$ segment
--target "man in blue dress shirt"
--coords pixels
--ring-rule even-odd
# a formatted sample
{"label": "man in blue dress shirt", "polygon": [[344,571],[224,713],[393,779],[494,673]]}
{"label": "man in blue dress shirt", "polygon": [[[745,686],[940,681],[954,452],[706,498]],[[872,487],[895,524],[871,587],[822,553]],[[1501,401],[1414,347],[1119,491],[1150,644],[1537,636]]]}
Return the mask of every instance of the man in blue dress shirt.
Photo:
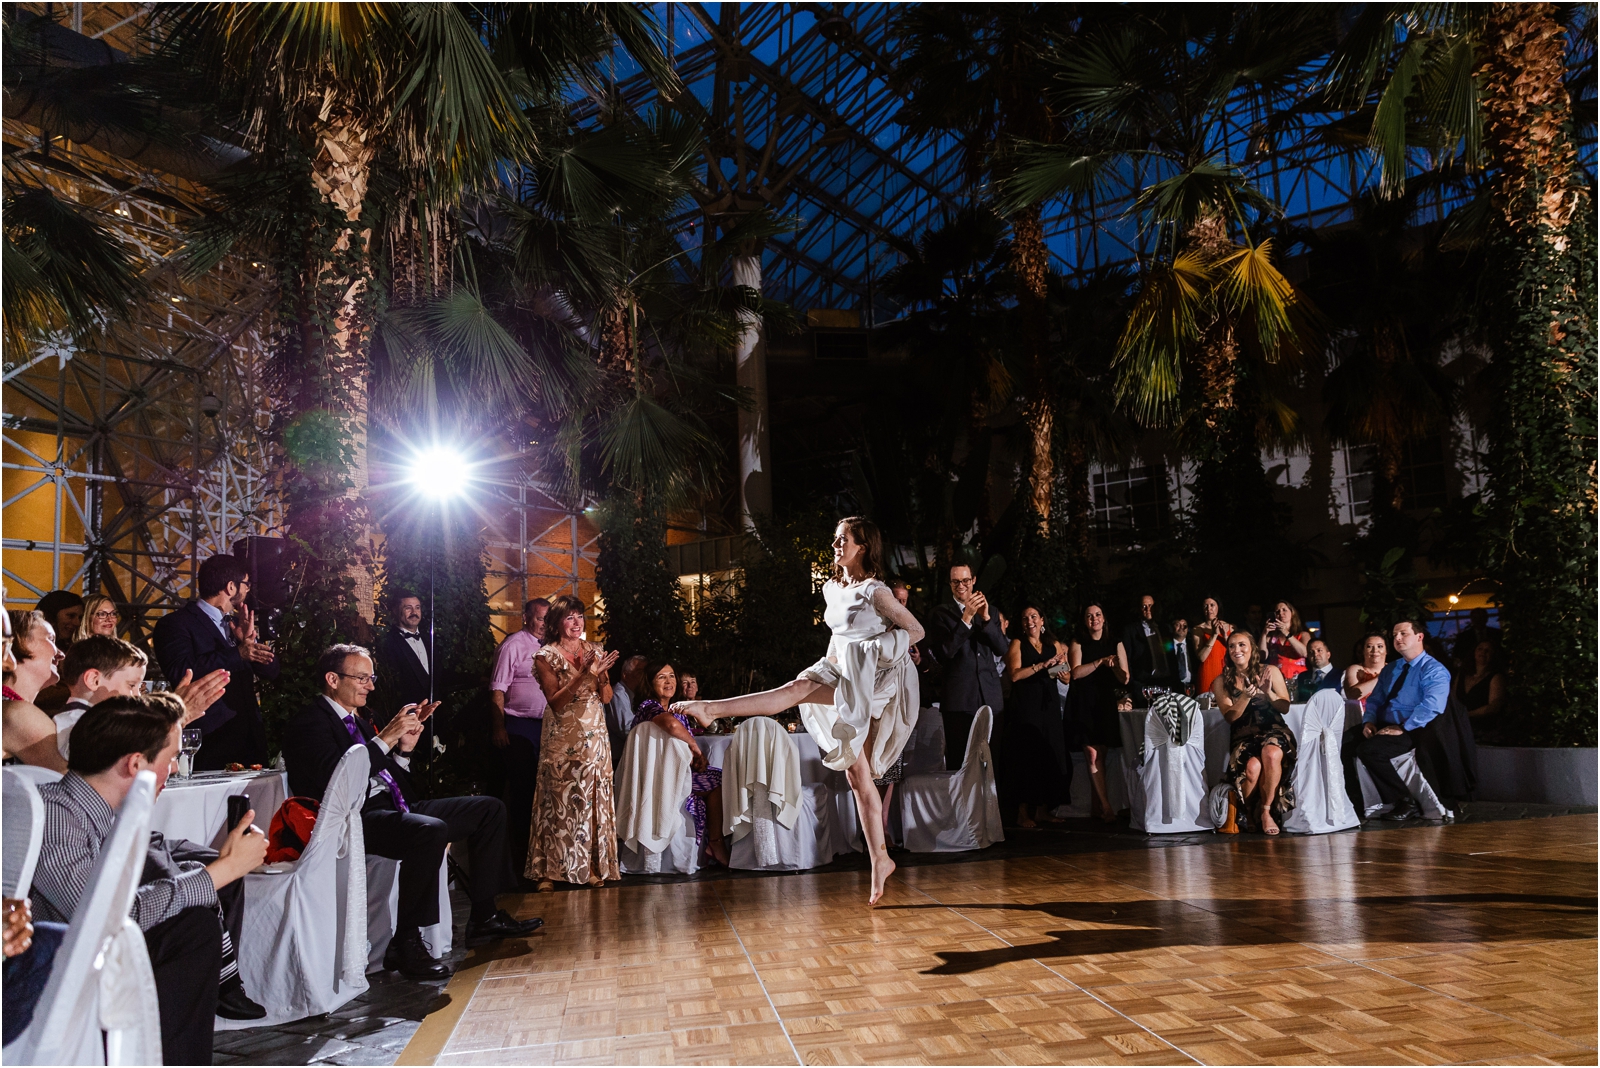
{"label": "man in blue dress shirt", "polygon": [[[1425,629],[1418,623],[1407,620],[1394,625],[1391,644],[1400,657],[1386,665],[1365,704],[1359,743],[1344,746],[1348,785],[1356,781],[1354,759],[1365,765],[1383,801],[1393,806],[1383,819],[1404,820],[1419,817],[1422,812],[1391,762],[1394,758],[1417,749],[1417,734],[1445,711],[1451,684],[1450,669],[1424,651]],[[1362,808],[1358,782],[1351,794],[1358,809]]]}

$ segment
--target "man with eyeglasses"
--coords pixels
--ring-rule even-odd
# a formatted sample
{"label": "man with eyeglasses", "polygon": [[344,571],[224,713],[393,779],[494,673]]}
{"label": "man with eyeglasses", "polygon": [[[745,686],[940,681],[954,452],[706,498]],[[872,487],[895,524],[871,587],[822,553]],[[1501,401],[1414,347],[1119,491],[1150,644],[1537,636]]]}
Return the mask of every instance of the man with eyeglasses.
{"label": "man with eyeglasses", "polygon": [[1009,645],[1000,627],[997,612],[992,610],[984,594],[976,590],[972,569],[961,563],[950,568],[951,601],[935,606],[928,624],[928,634],[936,656],[945,668],[940,709],[944,721],[947,768],[959,768],[965,755],[968,736],[976,711],[987,704],[997,716],[1003,709],[1001,681],[995,667],[995,658],[1006,654]]}
{"label": "man with eyeglasses", "polygon": [[406,705],[378,731],[360,714],[376,684],[371,654],[360,645],[331,645],[318,660],[317,673],[324,685],[322,695],[301,709],[285,728],[282,747],[292,795],[322,799],[337,765],[352,745],[365,746],[370,763],[367,796],[361,813],[366,853],[400,861],[397,927],[384,958],[384,967],[411,979],[441,979],[450,971],[431,955],[419,930],[439,922],[438,872],[449,842],[466,842],[472,866],[471,909],[466,932],[469,947],[531,932],[543,924],[538,918],[520,922],[496,907],[496,894],[513,888],[506,860],[506,810],[500,799],[484,796],[424,799],[409,776],[412,753],[437,702]]}

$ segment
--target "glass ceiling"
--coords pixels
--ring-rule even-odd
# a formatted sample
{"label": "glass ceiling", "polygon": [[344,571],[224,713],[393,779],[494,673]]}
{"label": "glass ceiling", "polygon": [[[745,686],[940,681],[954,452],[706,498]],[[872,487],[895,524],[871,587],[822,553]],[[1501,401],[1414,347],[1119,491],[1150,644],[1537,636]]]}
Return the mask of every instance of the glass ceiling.
{"label": "glass ceiling", "polygon": [[[719,105],[730,130],[722,143],[724,174],[736,175],[741,149],[747,173],[765,160],[769,176],[795,171],[774,202],[778,211],[802,221],[799,231],[768,240],[763,262],[763,292],[800,310],[823,308],[860,310],[866,326],[900,314],[874,287],[924,231],[963,204],[966,184],[956,137],[911,135],[895,121],[905,101],[888,82],[898,48],[892,3],[761,3],[749,4],[680,3],[651,5],[670,39],[674,64],[689,91],[709,110],[716,109],[719,60],[727,96]],[[1315,136],[1312,115],[1280,128],[1268,142],[1260,138],[1260,102],[1245,102],[1230,115],[1218,134],[1218,156],[1245,168],[1281,207],[1291,225],[1323,227],[1349,218],[1354,195],[1369,186],[1376,172],[1366,152],[1332,145]],[[1141,167],[1113,176],[1116,193],[1074,208],[1053,202],[1046,210],[1046,236],[1057,269],[1069,273],[1134,261],[1146,251],[1148,239],[1126,208],[1133,193],[1163,174]],[[620,53],[610,77],[630,106],[647,107],[656,94],[632,63]],[[1436,197],[1419,208],[1425,220],[1454,206]],[[1579,150],[1592,177],[1595,157],[1592,135]],[[686,242],[701,214],[694,209],[681,218]],[[1298,92],[1272,104],[1287,111]]]}

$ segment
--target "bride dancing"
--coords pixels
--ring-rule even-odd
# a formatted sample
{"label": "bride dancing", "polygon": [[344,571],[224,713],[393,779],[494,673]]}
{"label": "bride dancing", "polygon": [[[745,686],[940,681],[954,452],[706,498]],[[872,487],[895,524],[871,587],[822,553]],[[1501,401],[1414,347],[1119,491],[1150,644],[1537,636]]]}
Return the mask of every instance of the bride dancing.
{"label": "bride dancing", "polygon": [[873,778],[882,777],[898,759],[915,725],[921,703],[917,674],[908,649],[924,637],[924,629],[881,580],[883,571],[881,537],[874,523],[860,516],[839,521],[833,543],[833,575],[824,587],[825,619],[832,633],[826,657],[807,668],[793,681],[769,691],[722,700],[681,702],[672,706],[707,727],[718,718],[774,715],[798,705],[804,726],[822,751],[825,765],[845,772],[855,799],[871,862],[872,882],[869,904],[876,905],[895,866],[886,848],[880,797]]}

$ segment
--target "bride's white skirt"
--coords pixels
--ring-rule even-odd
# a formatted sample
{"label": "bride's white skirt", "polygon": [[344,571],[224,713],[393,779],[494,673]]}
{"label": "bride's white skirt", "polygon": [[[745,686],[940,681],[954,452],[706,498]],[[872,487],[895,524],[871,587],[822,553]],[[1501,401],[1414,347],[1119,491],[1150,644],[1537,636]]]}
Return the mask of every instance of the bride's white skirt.
{"label": "bride's white skirt", "polygon": [[872,739],[871,766],[874,777],[880,777],[895,763],[913,732],[921,705],[918,675],[909,657],[909,633],[895,628],[876,638],[858,640],[832,639],[828,656],[802,671],[798,677],[834,688],[833,704],[799,704],[803,725],[821,749],[825,766],[842,771],[856,764],[875,719],[879,723]]}

